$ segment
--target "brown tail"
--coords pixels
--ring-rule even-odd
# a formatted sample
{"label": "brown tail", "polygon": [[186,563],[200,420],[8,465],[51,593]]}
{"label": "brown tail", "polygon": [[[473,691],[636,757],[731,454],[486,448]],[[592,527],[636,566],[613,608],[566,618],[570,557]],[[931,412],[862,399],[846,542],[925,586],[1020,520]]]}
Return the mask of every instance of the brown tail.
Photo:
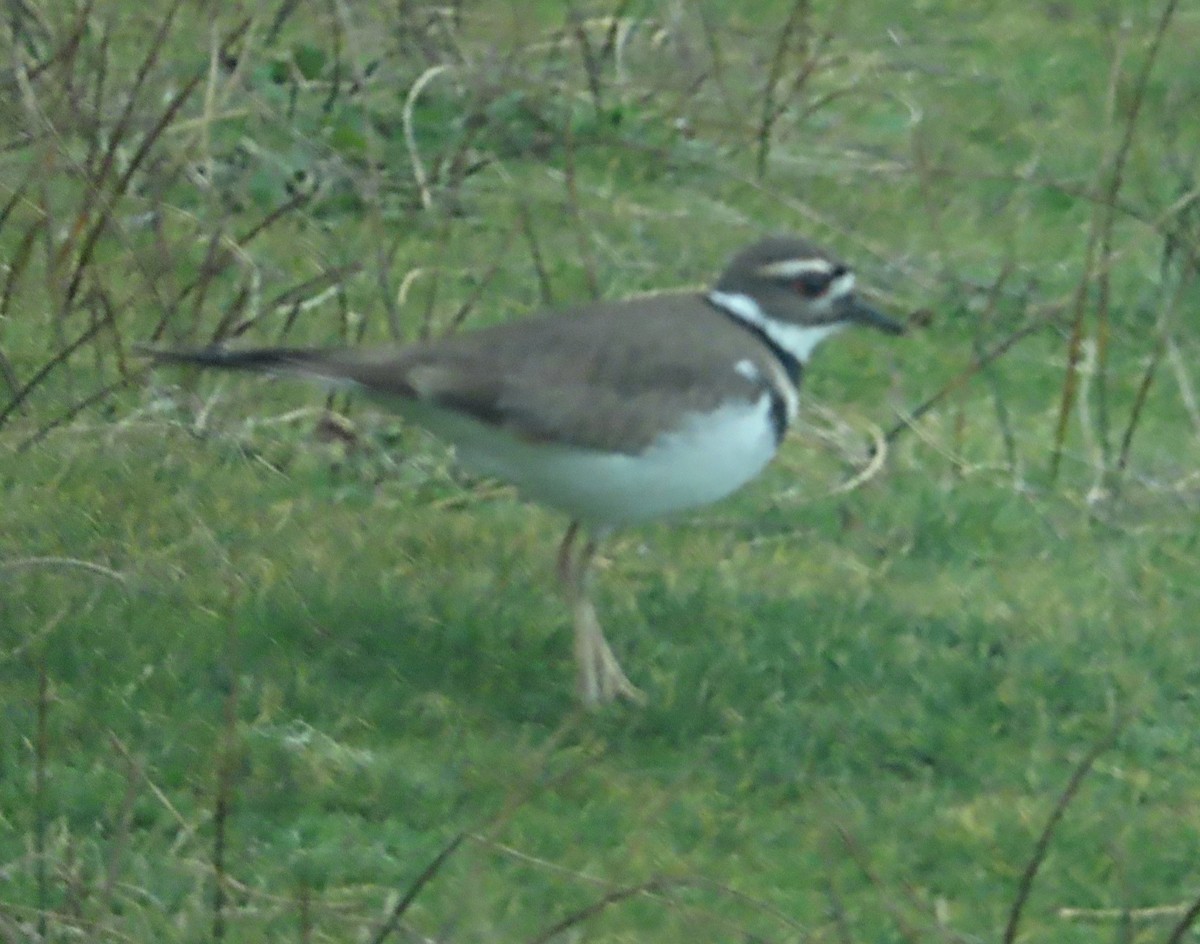
{"label": "brown tail", "polygon": [[384,349],[368,351],[345,348],[273,348],[227,349],[217,346],[195,349],[182,349],[139,347],[138,352],[159,364],[176,364],[298,377],[332,388],[360,388],[379,396],[409,398],[417,395],[409,383],[401,359],[401,352]]}

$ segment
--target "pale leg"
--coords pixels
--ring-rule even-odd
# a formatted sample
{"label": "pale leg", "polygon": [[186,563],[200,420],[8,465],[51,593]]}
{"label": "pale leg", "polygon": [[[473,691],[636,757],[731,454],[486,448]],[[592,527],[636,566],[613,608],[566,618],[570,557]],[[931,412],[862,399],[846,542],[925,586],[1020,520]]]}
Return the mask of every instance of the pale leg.
{"label": "pale leg", "polygon": [[581,529],[578,521],[571,523],[561,545],[558,557],[558,575],[564,594],[571,609],[574,629],[574,646],[578,670],[578,694],[582,703],[590,708],[622,697],[643,704],[647,698],[625,675],[605,638],[589,596],[591,563],[597,548],[597,540],[589,537],[580,549],[575,547]]}

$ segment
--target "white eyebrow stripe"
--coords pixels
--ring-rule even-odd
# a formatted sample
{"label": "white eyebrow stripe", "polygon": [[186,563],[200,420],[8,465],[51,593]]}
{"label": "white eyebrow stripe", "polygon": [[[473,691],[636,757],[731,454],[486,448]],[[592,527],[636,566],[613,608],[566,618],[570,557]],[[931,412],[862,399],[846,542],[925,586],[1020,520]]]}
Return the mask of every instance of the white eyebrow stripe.
{"label": "white eyebrow stripe", "polygon": [[797,278],[804,275],[811,274],[831,275],[835,269],[835,265],[826,259],[815,258],[797,258],[783,260],[766,264],[759,268],[759,273],[764,276],[782,278]]}

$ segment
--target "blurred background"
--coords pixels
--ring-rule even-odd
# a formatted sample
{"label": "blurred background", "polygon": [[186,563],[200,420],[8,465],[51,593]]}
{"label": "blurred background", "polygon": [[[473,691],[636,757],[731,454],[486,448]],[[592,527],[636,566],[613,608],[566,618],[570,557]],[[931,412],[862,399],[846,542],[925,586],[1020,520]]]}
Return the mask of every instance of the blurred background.
{"label": "blurred background", "polygon": [[[355,3],[344,0],[245,0],[239,3],[6,0],[0,65],[0,939],[319,941],[1181,941],[1189,938],[1200,877],[1196,554],[1200,540],[1200,288],[1200,9],[1178,0],[1023,3],[864,0]],[[388,344],[439,336],[586,299],[708,283],[737,247],[775,231],[804,234],[852,263],[864,294],[911,326],[899,341],[851,334],[822,349],[805,383],[802,426],[765,477],[733,500],[682,520],[621,534],[607,547],[597,586],[611,641],[651,704],[580,716],[572,703],[566,615],[548,588],[561,521],[455,469],[445,448],[365,404],[286,384],[147,368],[136,344]]]}

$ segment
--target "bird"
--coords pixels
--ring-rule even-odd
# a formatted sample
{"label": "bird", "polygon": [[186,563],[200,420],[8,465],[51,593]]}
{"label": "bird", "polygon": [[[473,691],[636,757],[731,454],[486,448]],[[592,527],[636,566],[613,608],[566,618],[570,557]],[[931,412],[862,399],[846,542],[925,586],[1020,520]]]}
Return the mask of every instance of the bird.
{"label": "bird", "polygon": [[797,235],[762,237],[733,255],[711,288],[668,291],[581,304],[436,339],[389,347],[142,348],[153,362],[301,377],[335,389],[353,389],[452,445],[458,462],[473,472],[514,485],[523,498],[566,514],[569,522],[557,552],[557,579],[572,615],[577,697],[589,709],[619,699],[642,703],[646,695],[630,681],[604,635],[590,592],[592,564],[602,541],[616,529],[717,502],[762,473],[798,416],[800,383],[818,344],[847,326],[864,326],[892,335],[902,334],[905,326],[859,297],[854,272],[834,254]]}

